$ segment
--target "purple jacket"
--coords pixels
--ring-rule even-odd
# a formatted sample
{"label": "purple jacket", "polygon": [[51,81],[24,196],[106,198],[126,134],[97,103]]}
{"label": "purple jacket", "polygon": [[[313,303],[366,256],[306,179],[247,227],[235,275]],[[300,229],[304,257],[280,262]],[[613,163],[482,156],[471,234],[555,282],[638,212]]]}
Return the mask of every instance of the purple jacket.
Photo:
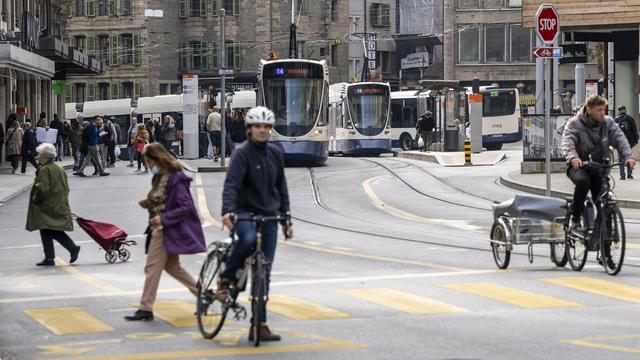
{"label": "purple jacket", "polygon": [[168,180],[168,191],[165,205],[165,209],[161,216],[161,220],[163,227],[165,249],[168,254],[192,254],[206,252],[206,247],[205,240],[200,220],[189,189],[192,179],[187,176],[181,171],[177,171],[171,175]]}

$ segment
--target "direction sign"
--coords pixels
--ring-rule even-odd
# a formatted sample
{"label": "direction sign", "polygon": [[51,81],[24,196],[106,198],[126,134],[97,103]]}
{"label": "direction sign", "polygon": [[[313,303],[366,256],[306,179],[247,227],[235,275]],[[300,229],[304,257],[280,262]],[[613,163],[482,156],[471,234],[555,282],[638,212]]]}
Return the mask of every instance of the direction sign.
{"label": "direction sign", "polygon": [[233,75],[234,73],[233,69],[226,69],[220,68],[219,71],[219,75]]}
{"label": "direction sign", "polygon": [[534,56],[537,58],[562,58],[563,54],[563,49],[560,47],[541,47],[539,48],[535,48],[533,52]]}
{"label": "direction sign", "polygon": [[536,24],[536,32],[539,38],[545,43],[553,43],[556,39],[558,37],[560,25],[560,19],[554,5],[550,4],[542,4],[539,8],[535,16]]}

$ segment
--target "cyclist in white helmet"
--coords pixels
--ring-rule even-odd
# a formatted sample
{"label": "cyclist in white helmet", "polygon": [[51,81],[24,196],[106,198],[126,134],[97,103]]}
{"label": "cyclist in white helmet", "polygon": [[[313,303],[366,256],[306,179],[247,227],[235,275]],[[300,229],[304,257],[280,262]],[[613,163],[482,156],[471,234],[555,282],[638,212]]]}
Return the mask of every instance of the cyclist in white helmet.
{"label": "cyclist in white helmet", "polygon": [[[247,222],[234,223],[235,216],[246,217],[252,215],[272,216],[289,213],[289,198],[284,169],[284,159],[279,149],[268,143],[275,120],[275,114],[266,107],[258,106],[249,110],[246,115],[247,139],[233,152],[223,189],[223,203],[222,212],[224,225],[229,229],[234,229],[239,239],[232,250],[221,275],[216,293],[216,297],[227,297],[229,290],[229,284],[236,279],[236,272],[243,267],[246,258],[251,255],[255,244],[257,227],[255,223]],[[262,249],[269,264],[266,269],[267,293],[269,288],[270,274],[276,248],[278,226],[277,222],[269,222],[262,229]],[[266,303],[262,313],[260,333],[260,341],[280,341],[280,336],[272,333],[266,324]],[[288,224],[285,235],[289,238],[293,236],[292,227]],[[253,328],[249,335],[252,342]]]}

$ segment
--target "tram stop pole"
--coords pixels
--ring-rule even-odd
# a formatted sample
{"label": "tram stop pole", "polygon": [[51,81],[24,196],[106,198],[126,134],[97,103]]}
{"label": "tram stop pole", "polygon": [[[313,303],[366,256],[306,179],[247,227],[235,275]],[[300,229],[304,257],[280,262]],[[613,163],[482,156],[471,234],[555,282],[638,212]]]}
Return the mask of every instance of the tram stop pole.
{"label": "tram stop pole", "polygon": [[220,43],[219,62],[221,71],[220,72],[221,80],[220,93],[221,99],[220,103],[221,129],[221,167],[225,168],[226,164],[226,108],[226,101],[225,97],[226,93],[226,85],[225,72],[226,68],[225,37],[225,9],[222,7],[219,11]]}

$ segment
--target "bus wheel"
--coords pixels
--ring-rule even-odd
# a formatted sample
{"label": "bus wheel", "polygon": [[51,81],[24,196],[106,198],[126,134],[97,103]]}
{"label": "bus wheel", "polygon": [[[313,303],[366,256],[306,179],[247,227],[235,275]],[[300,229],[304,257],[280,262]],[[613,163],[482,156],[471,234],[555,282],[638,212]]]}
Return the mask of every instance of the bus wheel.
{"label": "bus wheel", "polygon": [[401,136],[400,141],[401,149],[404,151],[408,151],[412,149],[413,147],[413,140],[410,135],[405,133]]}

